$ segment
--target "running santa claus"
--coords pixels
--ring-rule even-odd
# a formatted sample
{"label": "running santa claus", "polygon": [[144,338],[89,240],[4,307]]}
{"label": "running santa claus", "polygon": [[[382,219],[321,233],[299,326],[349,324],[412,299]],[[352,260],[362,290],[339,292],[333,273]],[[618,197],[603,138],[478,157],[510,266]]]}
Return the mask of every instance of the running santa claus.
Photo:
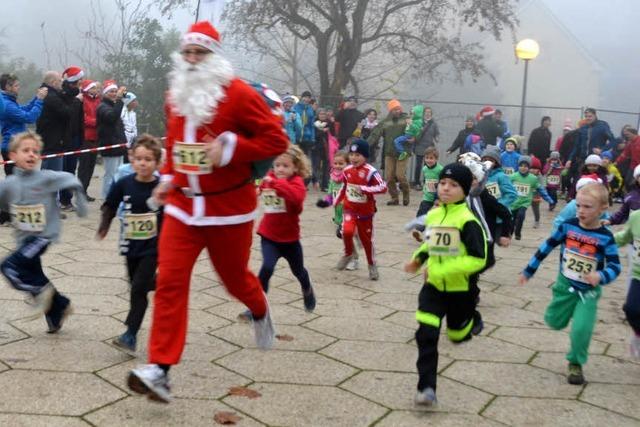
{"label": "running santa claus", "polygon": [[192,25],[187,33],[181,37],[181,52],[174,56],[174,67],[169,76],[168,108],[166,141],[167,161],[162,170],[161,181],[154,193],[155,200],[164,205],[164,218],[159,240],[158,274],[148,352],[148,364],[140,366],[130,372],[127,383],[133,391],[148,395],[150,399],[166,402],[170,401],[168,374],[169,367],[178,363],[184,347],[187,329],[189,288],[192,269],[199,254],[205,247],[220,279],[229,293],[246,305],[253,314],[256,343],[261,348],[271,348],[274,332],[266,297],[257,278],[248,267],[254,220],[257,215],[257,198],[252,176],[252,163],[277,156],[287,149],[288,139],[283,130],[281,110],[268,105],[267,99],[279,104],[279,99],[273,91],[262,88],[262,93],[235,76],[231,63],[222,55],[219,32],[208,22],[202,21]]}

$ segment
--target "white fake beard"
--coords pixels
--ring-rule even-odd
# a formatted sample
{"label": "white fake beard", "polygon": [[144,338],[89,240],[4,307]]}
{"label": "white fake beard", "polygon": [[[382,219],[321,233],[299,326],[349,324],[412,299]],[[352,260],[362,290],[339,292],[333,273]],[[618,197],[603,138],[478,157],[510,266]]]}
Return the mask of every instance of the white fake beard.
{"label": "white fake beard", "polygon": [[179,53],[175,53],[172,57],[175,66],[169,75],[169,85],[170,89],[169,100],[174,111],[183,116],[195,122],[196,126],[212,122],[217,106],[225,96],[225,88],[233,78],[233,69],[231,63],[219,54],[210,54],[200,63],[193,65],[185,61]]}

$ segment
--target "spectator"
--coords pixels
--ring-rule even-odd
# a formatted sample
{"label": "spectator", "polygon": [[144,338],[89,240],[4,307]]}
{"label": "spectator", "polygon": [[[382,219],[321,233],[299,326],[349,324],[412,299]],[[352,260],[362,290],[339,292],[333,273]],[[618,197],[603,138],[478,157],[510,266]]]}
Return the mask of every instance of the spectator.
{"label": "spectator", "polygon": [[[127,92],[122,99],[124,106],[121,117],[124,127],[125,134],[127,142],[127,147],[130,149],[138,134],[137,125],[137,116],[135,110],[139,104],[136,95],[132,92]],[[125,155],[125,163],[127,160]]]}
{"label": "spectator", "polygon": [[[48,89],[47,94],[43,101],[43,107],[42,112],[36,123],[36,131],[43,139],[42,155],[61,153],[64,149],[64,141],[68,134],[70,127],[72,97],[66,96],[62,89],[62,77],[60,73],[55,71],[47,71],[44,76],[43,87]],[[56,171],[63,171],[63,157],[56,157],[54,158],[46,159],[42,161],[41,169],[48,169]]]}
{"label": "spectator", "polygon": [[333,135],[333,129],[334,123],[328,121],[326,111],[324,108],[318,108],[316,112],[317,114],[317,119],[314,124],[316,131],[315,129],[316,140],[313,152],[315,159],[312,158],[313,169],[312,173],[319,182],[321,191],[326,191],[328,186],[330,161],[329,148],[329,135]]}
{"label": "spectator", "polygon": [[495,111],[494,118],[496,123],[500,129],[502,135],[498,139],[498,146],[501,150],[504,150],[503,143],[505,140],[511,136],[510,130],[506,121],[502,120],[503,116],[503,112],[497,108]]}
{"label": "spectator", "polygon": [[[121,116],[124,105],[122,99],[126,91],[126,87],[118,87],[115,81],[111,80],[106,80],[103,86],[103,98],[97,110],[97,134],[100,147],[125,143],[126,137]],[[102,190],[102,198],[106,199],[109,190],[115,179],[116,174],[119,167],[123,161],[123,156],[126,151],[123,147],[103,151],[102,154],[105,169]]]}
{"label": "spectator", "polygon": [[[377,115],[377,111],[374,109],[369,109],[365,111],[365,117],[358,125],[355,136],[359,137],[366,140],[368,139],[372,131],[378,124]],[[370,152],[369,163],[374,165],[377,161],[378,144],[370,147]],[[359,129],[359,135],[357,134]]]}
{"label": "spectator", "polygon": [[[84,114],[82,100],[78,96],[80,93],[81,81],[84,76],[83,70],[78,67],[71,67],[66,69],[63,73],[63,78],[62,89],[65,97],[68,99],[70,107],[70,114],[69,127],[64,137],[63,151],[72,151],[80,149],[84,135]],[[59,197],[62,211],[70,212],[75,210],[71,202],[73,192],[65,189],[60,191]],[[62,157],[64,171],[75,175],[77,166],[78,158],[76,155]]]}
{"label": "spectator", "polygon": [[433,113],[431,107],[425,107],[423,117],[423,127],[421,135],[417,138],[414,150],[416,157],[413,179],[413,185],[416,190],[422,191],[421,176],[422,168],[424,165],[424,151],[429,147],[434,147],[438,143],[439,133],[439,127],[433,119]]}
{"label": "spectator", "polygon": [[315,111],[310,103],[311,99],[311,91],[306,91],[302,93],[300,101],[294,106],[294,110],[300,118],[302,125],[302,137],[300,141],[300,145],[305,154],[311,159],[311,149],[315,142],[315,129],[314,125],[315,119]]}
{"label": "spectator", "polygon": [[456,150],[459,150],[459,154],[463,154],[463,150],[465,141],[468,136],[473,132],[474,128],[474,119],[472,116],[468,116],[465,121],[465,127],[459,131],[458,135],[452,144],[446,152],[448,155],[452,153]]}
{"label": "spectator", "polygon": [[571,161],[578,159],[584,159],[590,154],[599,154],[603,151],[609,148],[607,145],[611,145],[615,143],[615,139],[611,131],[608,123],[597,118],[596,110],[592,108],[586,108],[584,116],[586,123],[579,128],[579,136],[571,156]]}
{"label": "spectator", "polygon": [[[1,152],[3,160],[9,161],[8,148],[9,142],[12,136],[26,130],[26,125],[35,123],[42,111],[43,101],[47,94],[47,88],[42,87],[37,90],[36,95],[29,103],[21,106],[16,102],[21,88],[20,82],[17,76],[12,74],[3,74],[0,78],[0,88],[2,92],[1,100],[5,110],[0,114],[0,125],[2,129],[2,141]],[[11,175],[14,165],[12,164],[4,164],[5,175]]]}
{"label": "spectator", "polygon": [[549,129],[551,125],[551,118],[548,116],[544,116],[541,120],[541,125],[531,132],[528,143],[528,154],[537,157],[545,165],[551,150],[551,133]]}
{"label": "spectator", "polygon": [[360,122],[365,118],[365,114],[357,109],[358,101],[354,96],[351,96],[346,99],[343,109],[339,111],[334,120],[339,123],[339,129],[337,138],[338,140],[340,149],[344,148],[348,139],[352,137]]}
{"label": "spectator", "polygon": [[410,201],[409,186],[406,175],[406,170],[408,159],[402,160],[398,160],[398,155],[395,149],[394,140],[405,133],[407,115],[402,110],[402,105],[398,100],[392,99],[387,104],[388,116],[375,127],[368,138],[368,142],[370,146],[377,145],[380,138],[383,138],[383,146],[385,169],[385,179],[388,185],[388,189],[391,199],[386,205],[399,205],[397,184],[398,182],[403,195],[403,205],[408,205]]}
{"label": "spectator", "polygon": [[297,144],[301,141],[302,135],[302,122],[299,115],[292,109],[295,103],[294,96],[288,95],[283,98],[285,128],[291,144]]}
{"label": "spectator", "polygon": [[[101,101],[98,95],[100,91],[100,83],[95,81],[85,80],[82,87],[83,105],[84,137],[81,149],[88,149],[97,148],[97,109]],[[97,152],[84,153],[79,156],[78,177],[83,186],[87,201],[92,202],[95,198],[88,196],[87,191],[96,165]]]}
{"label": "spectator", "polygon": [[636,129],[629,127],[624,130],[624,135],[627,142],[624,150],[620,156],[616,159],[616,165],[623,169],[624,169],[623,164],[627,169],[623,172],[625,184],[628,190],[635,181],[633,175],[634,170],[640,163],[640,138]]}
{"label": "spectator", "polygon": [[486,106],[481,109],[479,114],[480,118],[476,126],[476,131],[482,138],[484,146],[491,145],[497,145],[499,139],[502,135],[502,131],[496,122],[494,118],[495,111],[493,107]]}

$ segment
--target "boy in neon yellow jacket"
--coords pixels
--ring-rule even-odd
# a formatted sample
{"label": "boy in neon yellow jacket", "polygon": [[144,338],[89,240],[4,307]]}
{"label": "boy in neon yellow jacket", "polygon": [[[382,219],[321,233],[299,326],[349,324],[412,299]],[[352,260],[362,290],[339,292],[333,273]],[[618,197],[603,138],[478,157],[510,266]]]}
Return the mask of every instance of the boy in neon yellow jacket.
{"label": "boy in neon yellow jacket", "polygon": [[414,273],[426,263],[425,281],[419,296],[419,306],[416,316],[419,326],[415,336],[419,352],[417,363],[419,378],[415,400],[417,404],[430,406],[436,402],[436,389],[438,354],[437,347],[442,317],[447,316],[448,338],[454,342],[463,342],[480,333],[482,324],[480,314],[476,311],[477,287],[472,285],[478,280],[478,274],[485,266],[487,253],[486,236],[481,224],[467,205],[465,199],[469,192],[473,179],[471,171],[462,164],[454,163],[444,167],[440,175],[437,190],[440,205],[430,210],[426,219],[426,241],[414,254],[411,261],[405,265],[405,271]]}

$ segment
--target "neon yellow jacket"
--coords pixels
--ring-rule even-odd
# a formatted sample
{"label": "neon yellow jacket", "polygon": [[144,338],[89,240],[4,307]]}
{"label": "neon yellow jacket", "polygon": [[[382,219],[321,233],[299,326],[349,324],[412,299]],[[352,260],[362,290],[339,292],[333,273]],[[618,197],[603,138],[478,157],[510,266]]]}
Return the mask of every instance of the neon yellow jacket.
{"label": "neon yellow jacket", "polygon": [[458,203],[442,205],[429,211],[425,222],[427,229],[425,242],[413,255],[413,259],[418,261],[422,266],[426,261],[428,276],[427,282],[442,292],[458,292],[469,291],[469,277],[480,271],[486,265],[487,243],[485,232],[479,222],[464,200]]}

